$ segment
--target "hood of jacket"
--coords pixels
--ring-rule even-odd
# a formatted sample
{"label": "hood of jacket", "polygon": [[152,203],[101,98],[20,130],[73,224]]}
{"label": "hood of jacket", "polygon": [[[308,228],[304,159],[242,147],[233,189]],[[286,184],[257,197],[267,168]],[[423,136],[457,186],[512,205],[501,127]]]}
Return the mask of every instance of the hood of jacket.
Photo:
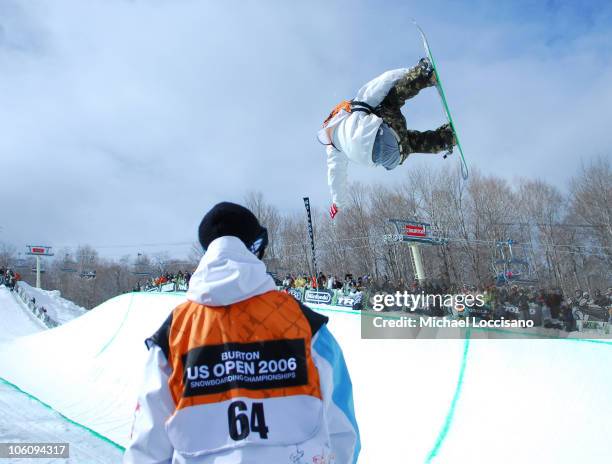
{"label": "hood of jacket", "polygon": [[265,264],[249,251],[242,241],[236,237],[230,236],[223,236],[212,241],[190,280],[187,295],[187,299],[206,306],[222,306],[229,305],[272,290],[276,289],[274,281],[270,275],[266,273]]}

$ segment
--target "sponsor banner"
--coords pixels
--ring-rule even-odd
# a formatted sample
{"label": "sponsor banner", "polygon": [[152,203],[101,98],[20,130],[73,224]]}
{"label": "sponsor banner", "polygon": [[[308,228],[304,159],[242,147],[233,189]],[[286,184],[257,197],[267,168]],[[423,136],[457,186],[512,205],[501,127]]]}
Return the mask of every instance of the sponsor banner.
{"label": "sponsor banner", "polygon": [[300,302],[316,304],[327,304],[344,308],[363,309],[363,303],[368,301],[362,292],[353,293],[346,295],[341,291],[337,290],[292,288],[286,288],[278,287],[279,290],[287,292]]}
{"label": "sponsor banner", "polygon": [[331,290],[325,290],[307,289],[304,293],[303,301],[306,303],[319,304],[330,304],[331,306],[334,294]]}
{"label": "sponsor banner", "polygon": [[189,351],[183,358],[183,377],[185,386],[184,397],[189,397],[226,392],[233,389],[241,388],[251,390],[257,390],[300,386],[308,384],[305,339],[285,339],[250,343],[230,343],[197,347]]}
{"label": "sponsor banner", "polygon": [[359,310],[363,309],[363,298],[364,296],[362,292],[352,293],[348,295],[345,295],[340,292],[337,292],[337,299],[335,304],[339,306],[345,307],[349,307],[352,309]]}
{"label": "sponsor banner", "polygon": [[603,331],[607,328],[608,324],[604,322],[596,321],[586,321],[582,323],[582,329],[585,330],[599,330]]}
{"label": "sponsor banner", "polygon": [[286,290],[288,291],[287,292],[295,298],[296,300],[301,301],[302,301],[303,296],[302,293],[302,289],[290,288]]}
{"label": "sponsor banner", "polygon": [[424,225],[412,224],[406,224],[405,227],[405,233],[407,236],[416,237],[422,237],[422,238],[426,237],[426,230]]}
{"label": "sponsor banner", "polygon": [[163,284],[160,288],[160,291],[165,292],[171,292],[175,290],[175,284],[173,283],[165,283],[167,284]]}
{"label": "sponsor banner", "polygon": [[482,317],[486,317],[491,314],[491,309],[487,306],[473,306],[471,307],[467,307],[466,309],[470,316]]}
{"label": "sponsor banner", "polygon": [[27,255],[49,256],[53,256],[54,255],[51,251],[52,247],[46,246],[33,246],[29,245],[27,246],[28,250]]}
{"label": "sponsor banner", "polygon": [[346,307],[353,307],[355,303],[355,298],[351,296],[347,296],[340,294],[338,296],[335,304],[339,306]]}
{"label": "sponsor banner", "polygon": [[505,308],[507,312],[515,314],[519,314],[519,311],[518,307],[511,305],[506,305]]}

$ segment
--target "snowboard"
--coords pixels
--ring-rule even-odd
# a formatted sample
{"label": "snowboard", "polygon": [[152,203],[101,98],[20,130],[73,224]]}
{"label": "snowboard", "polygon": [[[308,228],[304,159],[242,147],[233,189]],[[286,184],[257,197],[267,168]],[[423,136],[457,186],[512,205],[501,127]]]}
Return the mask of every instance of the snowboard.
{"label": "snowboard", "polygon": [[[467,165],[457,131],[448,105],[439,72],[433,56],[426,36],[423,30],[414,19],[413,22],[417,29],[421,37],[426,54],[430,61],[433,67],[437,82],[436,86],[445,115],[456,139],[456,146],[460,156],[461,175],[464,180],[467,180],[469,174]],[[445,158],[454,151],[452,149],[444,155]]]}

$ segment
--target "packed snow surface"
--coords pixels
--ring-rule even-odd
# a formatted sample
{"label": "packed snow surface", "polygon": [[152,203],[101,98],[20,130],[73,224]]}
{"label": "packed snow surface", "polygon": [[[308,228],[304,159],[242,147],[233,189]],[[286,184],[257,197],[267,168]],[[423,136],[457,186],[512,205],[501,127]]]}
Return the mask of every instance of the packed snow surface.
{"label": "packed snow surface", "polygon": [[36,305],[40,307],[44,307],[47,311],[48,316],[55,321],[62,324],[82,315],[88,310],[69,301],[63,298],[58,290],[45,290],[30,286],[27,282],[20,281],[18,285],[24,289],[26,293],[30,298],[34,297],[36,300]]}
{"label": "packed snow surface", "polygon": [[[362,340],[360,336],[360,316],[356,313],[318,308],[330,319],[329,326],[343,348],[353,382],[356,411],[362,437],[362,463],[492,463],[536,462],[541,463],[609,462],[612,453],[609,443],[609,422],[612,415],[612,345],[605,343],[564,340],[508,340],[474,339],[467,344],[464,340]],[[144,340],[158,328],[173,308],[184,300],[184,294],[134,293],[116,297],[78,318],[57,328],[20,337],[0,345],[0,376],[48,404],[60,413],[123,446],[128,443],[131,423],[146,353]]]}
{"label": "packed snow surface", "polygon": [[[21,305],[16,301],[14,293],[9,291],[3,284],[0,288],[0,343],[11,340],[17,337],[37,333],[45,327],[42,324]],[[0,369],[0,377],[3,372]]]}
{"label": "packed snow surface", "polygon": [[[66,460],[53,460],[41,459],[31,460],[41,464],[48,462],[64,462],[100,464],[116,463],[121,461],[122,451],[117,447],[97,437],[83,428],[68,421],[58,413],[7,383],[0,381],[0,442],[18,443],[29,442],[58,442],[70,444],[70,458]],[[45,330],[45,326],[5,287],[0,285],[0,353],[6,345],[1,345],[17,337],[36,333]],[[12,462],[29,462],[24,458]],[[6,373],[0,368],[0,378]],[[7,459],[2,462],[11,462]]]}

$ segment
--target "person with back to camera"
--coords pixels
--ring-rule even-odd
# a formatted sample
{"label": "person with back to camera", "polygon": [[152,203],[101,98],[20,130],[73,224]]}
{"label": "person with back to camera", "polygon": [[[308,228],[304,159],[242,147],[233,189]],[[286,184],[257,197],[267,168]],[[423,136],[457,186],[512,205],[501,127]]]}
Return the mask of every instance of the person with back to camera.
{"label": "person with back to camera", "polygon": [[156,333],[145,341],[149,350],[143,385],[136,408],[131,441],[124,454],[124,463],[223,464],[306,463],[319,462],[341,464],[356,463],[360,449],[360,439],[354,412],[350,378],[339,346],[326,325],[328,319],[304,306],[288,294],[277,290],[262,260],[268,239],[266,230],[249,209],[230,203],[219,203],[205,215],[199,227],[199,240],[205,252],[189,283],[187,301],[175,308]]}

